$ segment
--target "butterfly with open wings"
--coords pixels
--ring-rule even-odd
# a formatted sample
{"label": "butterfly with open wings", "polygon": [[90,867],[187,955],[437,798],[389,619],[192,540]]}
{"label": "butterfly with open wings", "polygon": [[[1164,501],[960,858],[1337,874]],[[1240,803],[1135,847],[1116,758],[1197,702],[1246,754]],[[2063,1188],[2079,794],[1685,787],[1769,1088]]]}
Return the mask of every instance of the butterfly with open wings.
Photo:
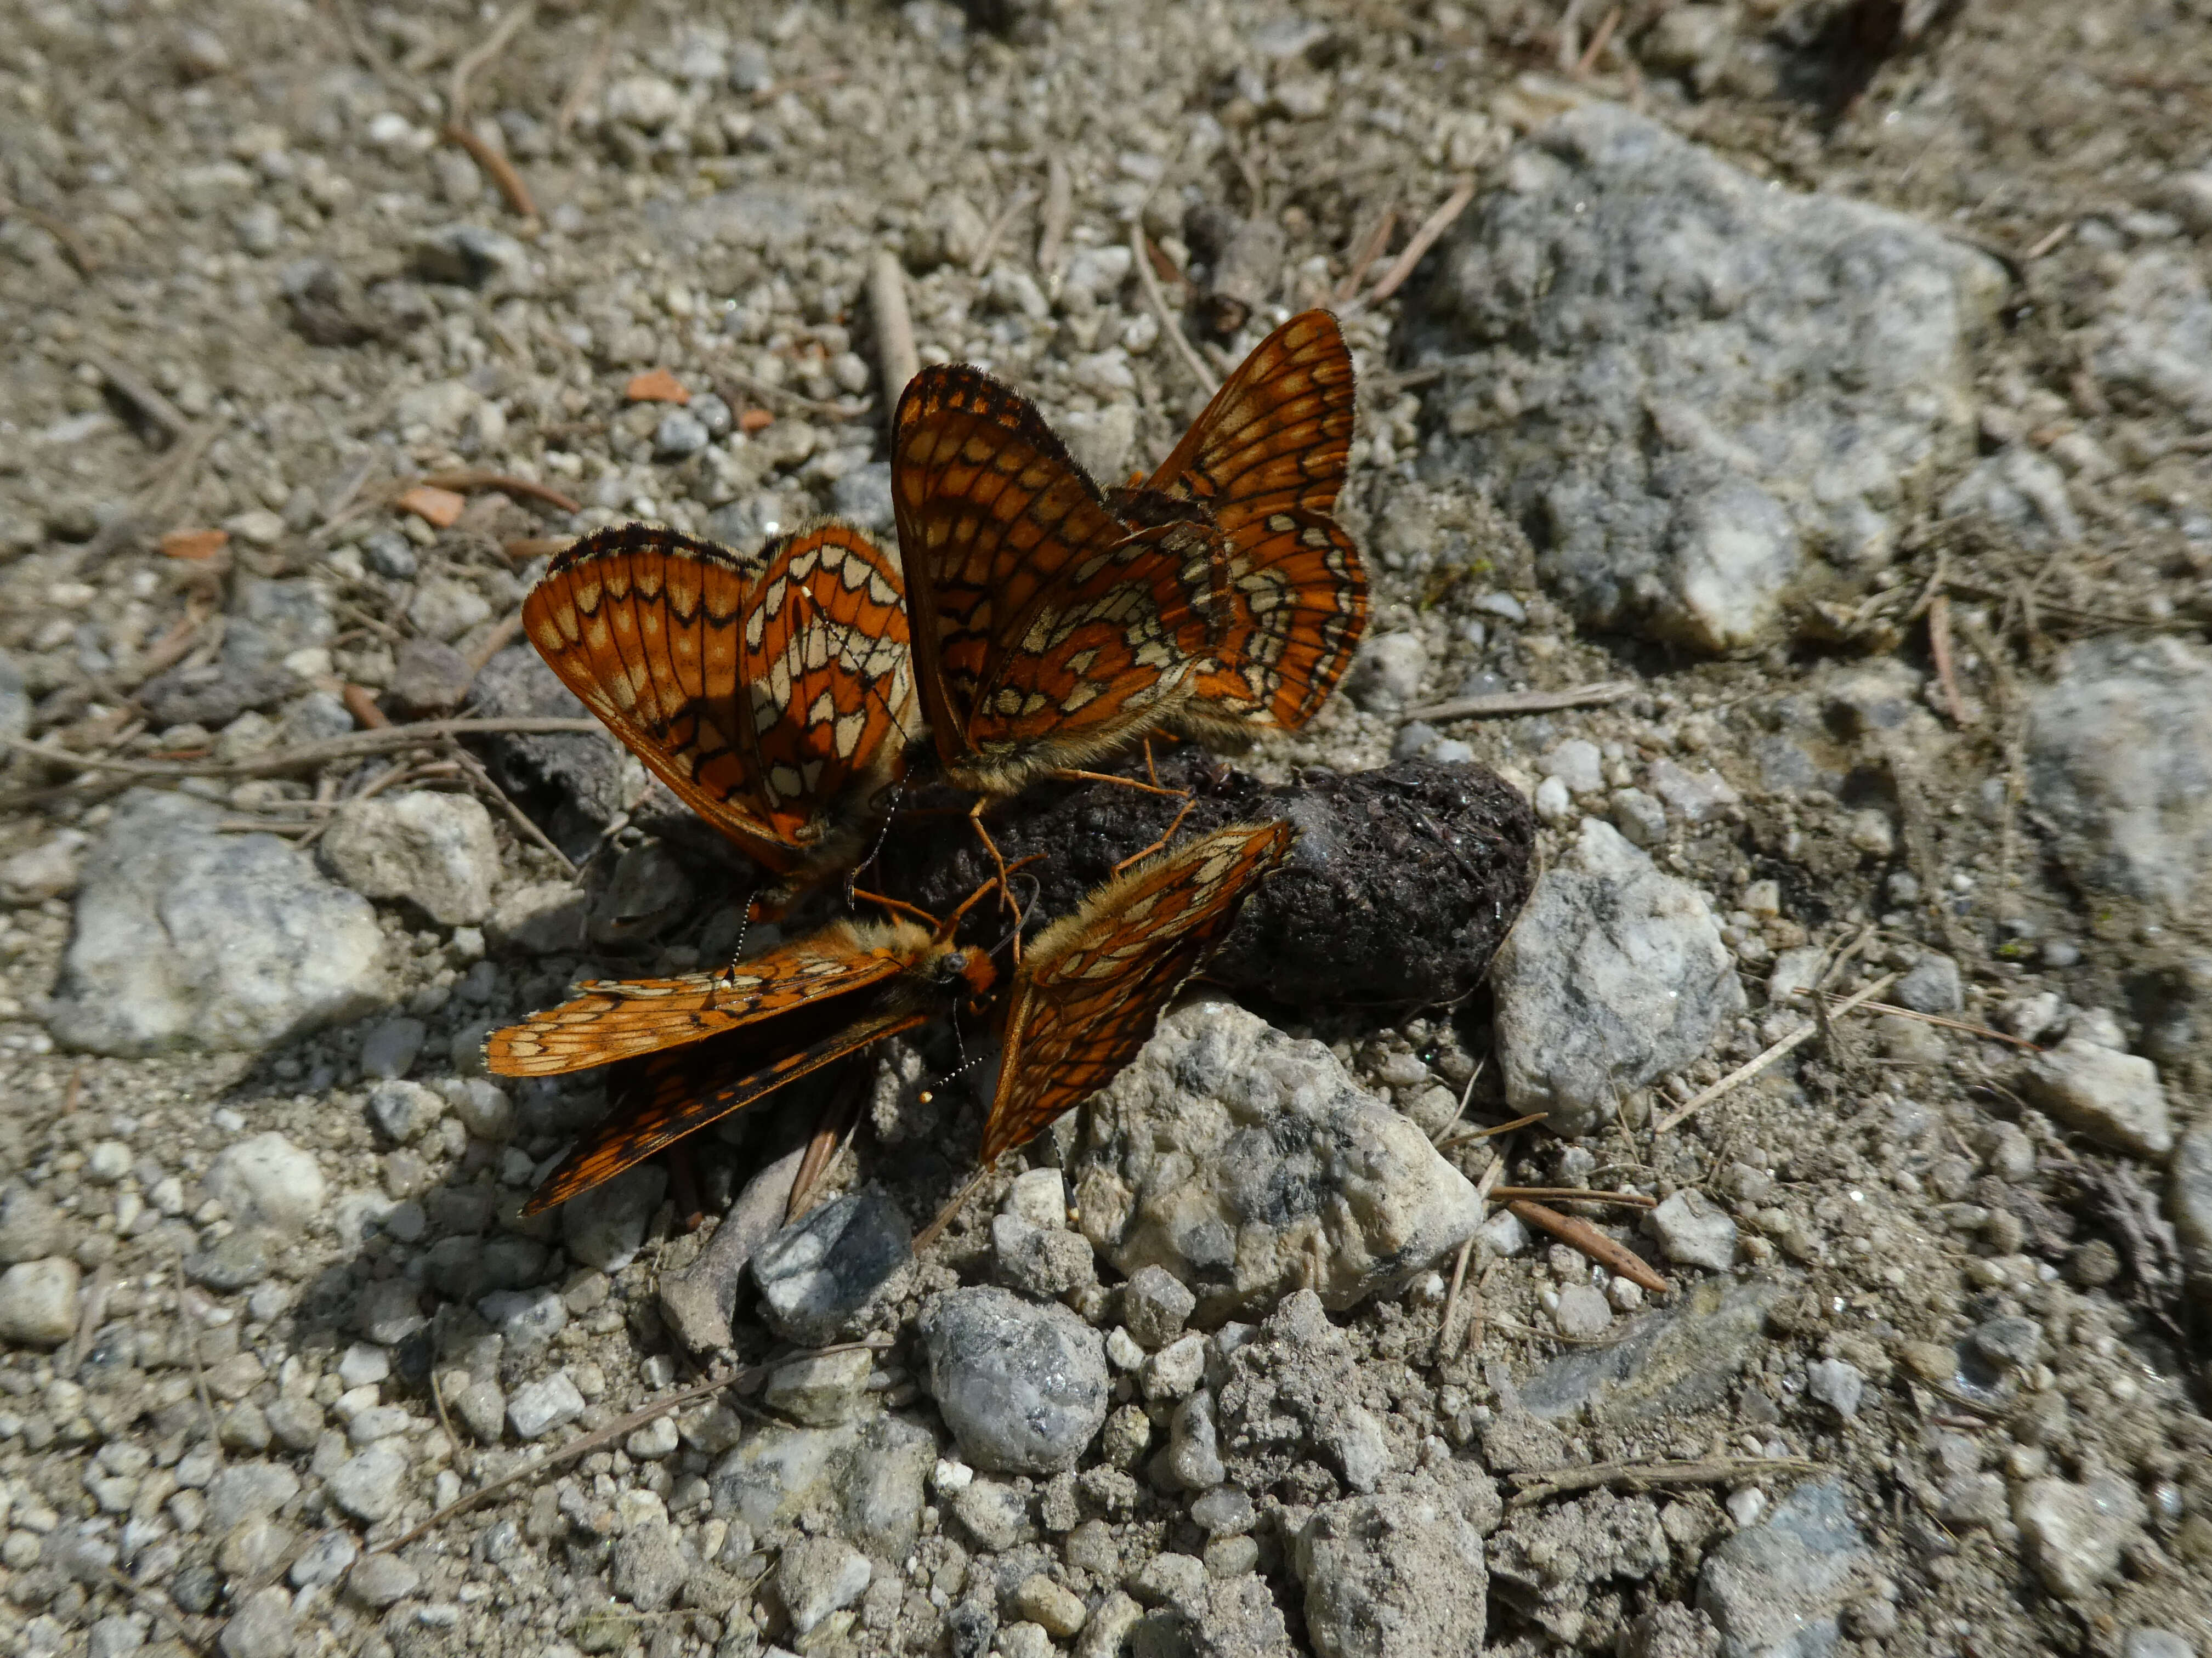
{"label": "butterfly with open wings", "polygon": [[563,682],[675,793],[775,878],[757,908],[771,916],[803,889],[857,861],[918,727],[907,613],[898,566],[854,526],[830,520],[774,541],[757,562],[669,530],[636,524],[596,531],[561,553],[524,602],[526,635]]}

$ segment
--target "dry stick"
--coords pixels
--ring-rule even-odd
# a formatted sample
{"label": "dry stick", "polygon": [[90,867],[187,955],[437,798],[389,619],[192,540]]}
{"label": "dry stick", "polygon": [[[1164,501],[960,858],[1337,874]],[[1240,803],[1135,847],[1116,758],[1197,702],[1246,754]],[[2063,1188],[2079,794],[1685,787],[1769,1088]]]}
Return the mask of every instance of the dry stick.
{"label": "dry stick", "polygon": [[89,279],[100,268],[100,262],[74,228],[64,220],[19,202],[11,202],[0,197],[0,213],[16,213],[54,238],[68,261],[82,277]]}
{"label": "dry stick", "polygon": [[472,676],[482,671],[493,658],[512,643],[522,630],[524,624],[523,612],[519,610],[502,619],[466,657]]}
{"label": "dry stick", "polygon": [[2020,256],[2023,263],[2033,262],[2048,254],[2061,244],[2074,228],[2074,221],[2069,220],[2063,222],[2039,240]]}
{"label": "dry stick", "polygon": [[965,1203],[991,1175],[995,1166],[995,1163],[983,1165],[959,1189],[934,1218],[913,1242],[912,1253],[917,1257],[934,1242]]}
{"label": "dry stick", "polygon": [[[1771,1045],[1758,1056],[1704,1090],[1658,1121],[1652,1129],[1654,1139],[1669,1131],[1705,1106],[1765,1069],[1814,1035],[1819,1025],[1809,1023]],[[1834,1015],[1846,1013],[1861,1007],[1893,983],[1899,975],[1893,973],[1882,976],[1832,1009]]]}
{"label": "dry stick", "polygon": [[1529,1113],[1501,1124],[1486,1127],[1473,1129],[1437,1143],[1437,1150],[1443,1151],[1474,1140],[1492,1139],[1542,1121],[1549,1114],[1547,1110]]}
{"label": "dry stick", "polygon": [[181,440],[191,434],[193,423],[167,398],[121,363],[98,351],[83,352],[83,359],[97,370],[110,388],[169,433],[173,440]]}
{"label": "dry stick", "polygon": [[1163,330],[1202,390],[1210,396],[1216,388],[1216,378],[1188,340],[1170,307],[1150,258],[1140,212],[1132,227],[1131,243],[1133,261],[1152,307]]}
{"label": "dry stick", "polygon": [[1465,1112],[1471,1097],[1473,1090],[1483,1070],[1483,1064],[1479,1060],[1472,1070],[1457,1102],[1453,1117],[1430,1136],[1432,1145],[1437,1145],[1456,1125]]}
{"label": "dry stick", "polygon": [[1408,279],[1421,258],[1470,203],[1476,187],[1473,175],[1463,175],[1449,197],[1422,225],[1367,297],[1368,304],[1379,304],[1391,296]]}
{"label": "dry stick", "polygon": [[273,774],[299,768],[382,754],[454,735],[590,733],[605,729],[598,720],[587,718],[520,717],[504,719],[460,718],[423,721],[347,735],[235,762],[162,763],[91,756],[58,750],[24,738],[0,735],[0,744],[58,766],[152,779],[174,779],[194,776],[247,776]]}
{"label": "dry stick", "polygon": [[1522,1487],[1510,1499],[1509,1506],[1524,1506],[1553,1496],[1618,1485],[1633,1491],[1692,1485],[1729,1483],[1771,1473],[1820,1473],[1823,1465],[1801,1459],[1740,1456],[1723,1456],[1676,1461],[1625,1461],[1595,1464],[1577,1468],[1517,1472],[1509,1476]]}
{"label": "dry stick", "polygon": [[562,512],[573,513],[582,511],[582,503],[548,485],[510,474],[471,470],[429,473],[420,481],[428,485],[459,493],[489,490],[538,500]]}
{"label": "dry stick", "polygon": [[1395,226],[1397,210],[1395,203],[1387,207],[1364,235],[1360,238],[1349,258],[1347,271],[1332,295],[1338,304],[1348,303],[1355,297],[1374,261],[1380,258]]}
{"label": "dry stick", "polygon": [[969,275],[981,278],[988,269],[1000,242],[1017,216],[1035,199],[1034,191],[1024,189],[1017,191],[1000,214],[988,227],[969,265]]}
{"label": "dry stick", "polygon": [[540,217],[532,191],[509,158],[472,130],[454,121],[442,125],[440,137],[464,149],[486,174],[513,210],[526,221],[535,222]]}
{"label": "dry stick", "polygon": [[1559,1187],[1508,1187],[1500,1185],[1494,1189],[1492,1195],[1503,1200],[1539,1199],[1600,1202],[1636,1208],[1656,1208],[1659,1199],[1640,1193]]}
{"label": "dry stick", "polygon": [[878,249],[870,263],[867,279],[868,302],[873,323],[878,360],[886,410],[894,410],[906,386],[919,374],[920,363],[906,293],[903,270],[896,256],[888,249]]}
{"label": "dry stick", "polygon": [[103,1320],[116,1278],[112,1261],[101,1261],[85,1292],[76,1331],[56,1365],[56,1374],[64,1379],[73,1379],[91,1345],[98,1327]]}
{"label": "dry stick", "polygon": [[[673,1410],[729,1387],[763,1378],[795,1355],[768,1363],[719,1372],[701,1382],[670,1394],[653,1402],[447,1504],[398,1538],[368,1550],[370,1554],[395,1552],[494,1495],[611,1443]],[[803,1351],[808,1356],[819,1357],[871,1347],[867,1342],[850,1342]]]}
{"label": "dry stick", "polygon": [[1474,1241],[1471,1236],[1463,1242],[1457,1252],[1435,1345],[1433,1363],[1441,1363],[1452,1346],[1450,1337],[1453,1321],[1461,1294],[1467,1266]]}
{"label": "dry stick", "polygon": [[1047,184],[1039,240],[1036,252],[1036,264],[1040,276],[1049,282],[1054,277],[1072,220],[1073,206],[1072,176],[1064,157],[1055,154],[1048,159]]}
{"label": "dry stick", "polygon": [[1517,1199],[1508,1202],[1508,1211],[1527,1224],[1540,1228],[1568,1244],[1619,1277],[1625,1277],[1654,1294],[1669,1294],[1672,1285],[1637,1255],[1586,1221],[1560,1213],[1531,1199]]}
{"label": "dry stick", "polygon": [[366,729],[378,730],[389,728],[392,722],[378,705],[368,688],[354,683],[346,683],[341,693],[341,701],[359,725]]}
{"label": "dry stick", "polygon": [[449,81],[447,112],[448,121],[454,126],[465,126],[468,118],[470,98],[469,84],[475,73],[501,51],[521,26],[530,19],[535,9],[535,0],[520,0],[477,47],[456,60]]}
{"label": "dry stick", "polygon": [[1950,604],[1948,592],[1939,590],[1930,599],[1927,616],[1930,650],[1938,674],[1946,708],[1954,725],[1964,726],[1971,723],[1960,698],[1954,667],[1950,626]]}
{"label": "dry stick", "polygon": [[780,404],[798,413],[830,419],[848,420],[865,418],[873,412],[874,404],[866,398],[853,404],[815,401],[792,391],[738,371],[725,368],[715,371],[713,377],[718,386],[725,382],[741,390],[749,396],[762,402]]}
{"label": "dry stick", "polygon": [[564,876],[574,878],[577,866],[494,780],[476,757],[459,746],[457,740],[451,744],[453,756],[459,762],[465,774],[476,785],[479,793],[488,794],[500,807],[521,835],[553,857]]}
{"label": "dry stick", "polygon": [[1575,64],[1572,71],[1573,77],[1578,80],[1587,77],[1610,41],[1621,19],[1622,9],[1618,3],[1610,9],[1587,47]]}
{"label": "dry stick", "polygon": [[[1951,1029],[2039,1052],[2045,1051],[2039,1043],[1987,1026],[1928,1013],[1881,1001],[1869,1001],[1859,1004],[1860,1011],[1896,1017]],[[1803,996],[1814,993],[1802,987],[1791,990],[1792,996]]]}
{"label": "dry stick", "polygon": [[1453,699],[1405,710],[1406,720],[1452,720],[1516,715],[1607,704],[1626,699],[1640,688],[1635,681],[1598,682],[1559,691],[1507,692]]}
{"label": "dry stick", "polygon": [[606,19],[591,55],[565,94],[554,118],[556,144],[565,144],[570,126],[592,94],[604,74],[614,48],[617,34],[626,20],[629,5],[618,5]]}

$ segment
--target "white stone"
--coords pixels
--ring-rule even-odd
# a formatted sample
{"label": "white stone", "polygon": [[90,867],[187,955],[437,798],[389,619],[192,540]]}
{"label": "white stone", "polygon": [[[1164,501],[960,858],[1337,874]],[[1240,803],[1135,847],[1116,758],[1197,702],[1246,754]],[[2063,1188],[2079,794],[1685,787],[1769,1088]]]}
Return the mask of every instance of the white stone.
{"label": "white stone", "polygon": [[337,878],[366,897],[406,900],[443,926],[483,921],[493,914],[491,890],[499,872],[498,849],[489,814],[482,804],[469,796],[412,790],[350,803],[340,809],[320,843],[325,859]]}
{"label": "white stone", "polygon": [[233,1221],[246,1226],[265,1226],[289,1232],[302,1231],[320,1219],[327,1187],[316,1157],[273,1131],[236,1142],[218,1155],[205,1176],[206,1188],[222,1202]]}
{"label": "white stone", "polygon": [[565,1370],[517,1388],[508,1400],[508,1420],[518,1437],[526,1441],[537,1439],[575,1419],[585,1409],[585,1400]]}
{"label": "white stone", "polygon": [[2030,1557],[2048,1591],[2063,1600],[2079,1600],[2089,1595],[2101,1584],[2117,1578],[2126,1546],[2140,1535],[2146,1516],[2145,1504],[2131,1484],[2113,1475],[2100,1475],[2078,1485],[2051,1477],[2032,1481],[2017,1492],[2013,1508]]}
{"label": "white stone", "polygon": [[18,1346],[53,1347],[69,1339],[76,1330],[81,1272],[76,1261],[58,1256],[10,1265],[0,1278],[0,1341]]}
{"label": "white stone", "polygon": [[2174,1137],[2166,1098],[2154,1065],[2148,1059],[2112,1050],[2081,1036],[2069,1035],[2062,1043],[2034,1056],[2025,1070],[2025,1090],[2031,1102],[2095,1140],[2142,1158],[2163,1157],[2173,1147]]}

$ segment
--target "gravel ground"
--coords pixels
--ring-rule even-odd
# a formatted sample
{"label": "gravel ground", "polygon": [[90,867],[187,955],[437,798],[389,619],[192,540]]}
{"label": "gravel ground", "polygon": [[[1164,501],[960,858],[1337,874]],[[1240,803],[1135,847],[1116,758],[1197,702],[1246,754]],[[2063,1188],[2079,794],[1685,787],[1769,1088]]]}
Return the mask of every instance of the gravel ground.
{"label": "gravel ground", "polygon": [[[2212,1652],[2212,15],[2202,3],[1876,4],[943,3],[472,9],[106,0],[9,7],[0,30],[0,1649],[44,1653],[946,1653],[2174,1655]],[[1290,309],[1336,306],[1363,378],[1346,519],[1369,554],[1376,607],[1360,664],[1310,732],[1238,762],[1271,781],[1406,759],[1488,765],[1532,800],[1543,876],[1486,988],[1449,1010],[1190,1001],[1096,1106],[1032,1148],[917,1262],[908,1230],[957,1183],[979,1112],[949,1035],[883,1060],[825,1206],[778,1230],[815,1093],[709,1137],[704,1230],[684,1233],[658,1167],[532,1221],[521,1196],[602,1102],[596,1084],[508,1086],[481,1074],[480,1035],[588,976],[684,969],[737,946],[733,874],[607,742],[586,731],[370,736],[391,720],[574,716],[508,620],[562,537],[635,516],[746,546],[815,511],[890,520],[870,260],[899,258],[921,357],[981,361],[1028,389],[1103,477],[1157,459],[1221,374]],[[1648,1207],[1553,1197],[1609,1264],[1553,1238],[1497,1187],[1613,1191]],[[728,1362],[746,1381],[642,1423],[624,1418]],[[477,1509],[422,1529],[435,1507],[514,1475]],[[1501,694],[1612,688],[1501,712]],[[1536,1111],[1558,1132],[1470,1133]]]}

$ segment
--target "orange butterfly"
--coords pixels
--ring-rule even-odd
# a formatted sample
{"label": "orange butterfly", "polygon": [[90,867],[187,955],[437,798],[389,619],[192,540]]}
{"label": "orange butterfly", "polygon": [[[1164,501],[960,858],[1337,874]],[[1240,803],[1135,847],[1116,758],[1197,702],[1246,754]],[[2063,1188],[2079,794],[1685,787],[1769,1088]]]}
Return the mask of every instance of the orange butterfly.
{"label": "orange butterfly", "polygon": [[899,568],[857,528],[831,520],[773,542],[757,563],[672,531],[635,524],[596,531],[561,553],[524,603],[524,624],[531,640],[559,677],[664,783],[779,881],[761,907],[769,914],[799,890],[858,859],[867,829],[902,768],[905,742],[917,724],[907,616]]}
{"label": "orange butterfly", "polygon": [[1026,398],[979,370],[957,364],[926,367],[902,394],[895,419],[892,495],[911,613],[917,692],[946,779],[986,796],[1009,795],[1039,776],[1098,758],[1154,727],[1187,700],[1226,618],[1209,528],[1187,516],[1134,526],[1118,517]]}
{"label": "orange butterfly", "polygon": [[1316,714],[1347,667],[1364,630],[1368,608],[1365,574],[1355,544],[1332,514],[1346,476],[1355,410],[1353,365],[1337,323],[1328,312],[1313,309],[1292,318],[1262,342],[1220,388],[1166,461],[1137,489],[1114,491],[1108,499],[1121,513],[1156,517],[1181,502],[1200,509],[1229,544],[1224,633],[1174,723],[1188,727],[1298,729]]}
{"label": "orange butterfly", "polygon": [[612,1062],[608,1113],[537,1188],[522,1212],[533,1215],[604,1182],[669,1145],[790,1082],[891,1035],[909,1030],[990,987],[996,975],[988,951],[954,945],[952,933],[969,906],[933,931],[904,920],[865,925],[844,921],[721,971],[667,979],[586,984],[579,997],[493,1034],[485,1047],[489,1069],[509,1077],[561,1074]]}

